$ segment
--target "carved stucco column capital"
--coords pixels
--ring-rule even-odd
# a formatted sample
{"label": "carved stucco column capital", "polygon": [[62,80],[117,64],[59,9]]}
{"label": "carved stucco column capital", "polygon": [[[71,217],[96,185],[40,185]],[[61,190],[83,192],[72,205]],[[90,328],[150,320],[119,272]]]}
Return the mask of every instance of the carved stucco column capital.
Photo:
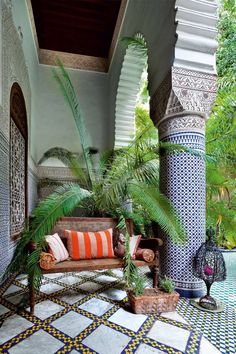
{"label": "carved stucco column capital", "polygon": [[189,130],[204,131],[205,125],[205,120],[210,110],[215,98],[216,92],[216,76],[211,74],[201,73],[196,71],[192,71],[180,68],[172,67],[170,71],[152,97],[150,103],[150,112],[152,120],[159,127],[160,138],[170,130],[174,132],[178,130],[183,131]]}

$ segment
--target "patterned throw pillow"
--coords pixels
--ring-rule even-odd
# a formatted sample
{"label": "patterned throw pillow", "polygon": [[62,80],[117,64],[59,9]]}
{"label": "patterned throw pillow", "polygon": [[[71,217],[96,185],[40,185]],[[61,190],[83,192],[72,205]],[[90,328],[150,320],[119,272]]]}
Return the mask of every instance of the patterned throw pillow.
{"label": "patterned throw pillow", "polygon": [[113,258],[114,256],[112,240],[113,235],[112,228],[103,231],[93,232],[79,232],[71,230],[65,230],[64,234],[67,238],[68,251],[70,255],[73,260],[87,259],[100,258]]}
{"label": "patterned throw pillow", "polygon": [[66,260],[69,256],[69,254],[63,243],[61,239],[57,233],[53,234],[55,235],[49,235],[45,236],[47,242],[49,247],[49,251],[55,258],[57,263]]}

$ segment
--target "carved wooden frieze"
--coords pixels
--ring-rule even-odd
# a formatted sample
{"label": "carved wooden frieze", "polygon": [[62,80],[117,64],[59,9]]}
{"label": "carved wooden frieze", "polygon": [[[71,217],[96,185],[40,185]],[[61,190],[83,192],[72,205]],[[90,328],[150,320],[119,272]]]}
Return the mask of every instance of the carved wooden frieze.
{"label": "carved wooden frieze", "polygon": [[19,129],[13,119],[11,119],[10,128],[11,141],[10,152],[10,196],[11,194],[10,203],[10,218],[11,236],[18,235],[22,231],[24,226],[25,212],[25,192],[26,194],[25,185],[25,140]]}

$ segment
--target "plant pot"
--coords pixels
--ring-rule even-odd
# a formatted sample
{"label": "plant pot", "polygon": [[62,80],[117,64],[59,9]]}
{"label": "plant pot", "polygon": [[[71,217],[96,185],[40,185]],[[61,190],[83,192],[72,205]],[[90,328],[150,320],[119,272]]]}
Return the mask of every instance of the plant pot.
{"label": "plant pot", "polygon": [[175,311],[179,298],[179,294],[176,292],[171,293],[167,293],[163,291],[158,288],[152,288],[148,289],[144,289],[144,294],[137,296],[130,290],[127,292],[131,307],[134,313],[139,314],[158,313]]}

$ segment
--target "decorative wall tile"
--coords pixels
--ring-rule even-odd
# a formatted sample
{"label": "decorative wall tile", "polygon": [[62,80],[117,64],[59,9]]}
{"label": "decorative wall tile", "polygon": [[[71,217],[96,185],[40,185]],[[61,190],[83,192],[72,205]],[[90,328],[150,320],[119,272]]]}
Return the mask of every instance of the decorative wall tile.
{"label": "decorative wall tile", "polygon": [[1,82],[2,88],[2,106],[0,106],[0,282],[1,280],[1,276],[9,261],[12,256],[15,244],[10,237],[10,202],[9,173],[9,158],[10,150],[9,146],[10,136],[10,93],[13,83],[17,82],[20,86],[23,92],[25,100],[28,119],[30,118],[31,106],[31,93],[27,67],[22,46],[22,41],[16,28],[15,27],[11,10],[10,1],[1,1],[1,7],[2,11],[0,21],[2,30],[0,34],[0,39],[2,46],[2,78]]}
{"label": "decorative wall tile", "polygon": [[9,236],[9,222],[10,218],[9,201],[9,147],[8,143],[6,139],[0,131],[0,278],[1,280],[1,275],[5,268],[7,264],[8,260]]}
{"label": "decorative wall tile", "polygon": [[37,204],[38,200],[38,196],[37,189],[38,178],[34,171],[29,168],[28,169],[28,213],[30,213]]}
{"label": "decorative wall tile", "polygon": [[[165,240],[165,246],[161,253],[161,274],[171,277],[175,282],[177,289],[196,291],[201,290],[202,286],[202,282],[194,277],[192,271],[193,263],[193,259],[198,249],[205,239],[205,163],[203,158],[187,153],[169,154],[161,157],[160,170],[161,179],[160,184],[161,190],[170,200],[178,211],[182,222],[187,232],[187,243],[182,246],[175,245],[172,241],[163,234],[161,235]],[[199,151],[204,152],[204,147],[205,143],[204,134],[198,134],[194,132],[181,133],[171,134],[162,140],[163,141],[180,144]]]}

